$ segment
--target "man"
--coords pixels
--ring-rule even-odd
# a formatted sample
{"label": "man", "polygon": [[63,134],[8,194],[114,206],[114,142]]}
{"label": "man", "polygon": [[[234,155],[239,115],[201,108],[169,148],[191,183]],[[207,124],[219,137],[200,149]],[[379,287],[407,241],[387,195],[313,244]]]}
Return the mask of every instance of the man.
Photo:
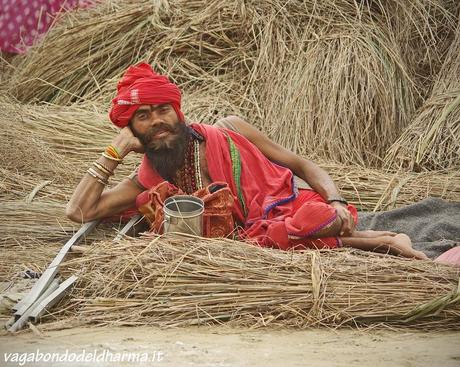
{"label": "man", "polygon": [[[190,194],[214,182],[227,182],[233,196],[233,218],[243,229],[239,234],[264,246],[277,247],[281,249],[300,248],[331,248],[346,246],[367,250],[388,252],[411,258],[426,259],[424,254],[413,249],[410,240],[406,235],[389,232],[359,231],[354,230],[357,219],[356,209],[343,199],[328,174],[312,162],[299,157],[268,139],[265,135],[240,118],[231,117],[226,120],[226,125],[237,131],[200,124],[187,125],[180,109],[180,90],[164,76],[157,75],[147,63],[141,63],[128,69],[118,85],[118,93],[113,102],[110,118],[121,130],[100,158],[89,169],[78,185],[67,207],[67,214],[70,219],[81,222],[112,216],[136,205],[145,192],[166,180]],[[110,190],[103,190],[110,176],[125,156],[131,152],[145,153],[137,175],[126,179]],[[307,182],[312,189],[296,189],[293,173]]]}

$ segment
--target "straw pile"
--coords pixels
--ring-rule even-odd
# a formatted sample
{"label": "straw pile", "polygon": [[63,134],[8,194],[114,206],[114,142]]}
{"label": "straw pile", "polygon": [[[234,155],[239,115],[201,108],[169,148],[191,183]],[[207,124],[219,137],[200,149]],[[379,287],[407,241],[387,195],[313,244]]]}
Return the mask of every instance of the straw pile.
{"label": "straw pile", "polygon": [[379,166],[386,151],[408,124],[426,91],[426,83],[439,68],[445,45],[454,29],[454,12],[459,7],[454,1],[424,0],[409,2],[394,0],[357,2],[352,0],[342,1],[241,1],[231,2],[195,0],[151,1],[119,0],[104,2],[101,6],[64,17],[44,41],[18,62],[8,88],[21,102],[46,101],[58,104],[95,101],[107,103],[113,95],[116,80],[127,66],[139,60],[148,60],[158,71],[167,73],[187,93],[205,102],[201,110],[188,116],[208,122],[228,113],[239,113],[269,133],[277,141],[301,154],[346,163],[357,163],[368,166]]}
{"label": "straw pile", "polygon": [[459,270],[453,267],[444,266],[428,261],[415,261],[379,254],[355,252],[349,250],[327,251],[289,252],[261,248],[248,244],[229,240],[207,239],[182,239],[170,236],[123,241],[117,244],[103,242],[91,247],[82,258],[69,261],[64,265],[69,273],[81,269],[79,282],[71,295],[72,299],[59,307],[69,317],[77,317],[80,321],[108,325],[138,325],[145,324],[167,327],[226,322],[247,326],[283,325],[296,327],[357,325],[377,323],[394,324],[417,327],[460,328],[460,305]]}
{"label": "straw pile", "polygon": [[386,160],[388,165],[405,167],[415,171],[427,170],[446,169],[460,170],[460,21],[455,39],[450,48],[441,71],[437,77],[431,96],[424,104],[413,121],[389,150]]}

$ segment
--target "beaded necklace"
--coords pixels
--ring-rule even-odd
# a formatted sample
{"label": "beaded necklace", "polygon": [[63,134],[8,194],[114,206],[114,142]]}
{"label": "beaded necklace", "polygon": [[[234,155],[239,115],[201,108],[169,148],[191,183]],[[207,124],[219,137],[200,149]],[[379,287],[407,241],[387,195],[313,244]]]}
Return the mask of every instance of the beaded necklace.
{"label": "beaded necklace", "polygon": [[200,155],[199,140],[190,135],[190,136],[187,142],[187,146],[185,154],[184,165],[178,170],[176,174],[176,178],[175,182],[178,187],[188,194],[191,194],[199,189],[203,188],[202,180],[200,160]]}

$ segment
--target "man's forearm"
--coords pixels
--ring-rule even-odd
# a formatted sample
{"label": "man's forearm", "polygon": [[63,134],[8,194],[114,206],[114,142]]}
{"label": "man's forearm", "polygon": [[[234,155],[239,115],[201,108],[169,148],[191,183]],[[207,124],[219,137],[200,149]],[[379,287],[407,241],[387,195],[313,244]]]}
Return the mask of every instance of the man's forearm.
{"label": "man's forearm", "polygon": [[[77,186],[67,205],[66,214],[71,220],[78,222],[86,222],[98,218],[97,207],[102,193],[105,187],[104,181],[100,178],[92,176],[89,172],[86,172]],[[97,161],[95,161],[113,172],[118,165],[118,163],[102,156]]]}
{"label": "man's forearm", "polygon": [[[108,148],[105,153],[95,161],[85,174],[75,190],[66,208],[66,214],[71,220],[79,222],[84,222],[110,215],[119,210],[123,210],[127,201],[136,193],[132,190],[127,191],[123,189],[124,195],[119,195],[119,192],[112,193],[113,189],[106,193],[103,193],[109,178],[114,172],[121,160],[129,153],[133,150],[133,136],[131,131],[125,127],[114,139],[110,147],[115,148]],[[113,157],[108,153],[115,152]]]}
{"label": "man's forearm", "polygon": [[298,175],[308,183],[312,188],[315,191],[322,196],[324,200],[328,200],[341,197],[340,193],[337,187],[328,173],[314,163],[306,160],[302,168]]}

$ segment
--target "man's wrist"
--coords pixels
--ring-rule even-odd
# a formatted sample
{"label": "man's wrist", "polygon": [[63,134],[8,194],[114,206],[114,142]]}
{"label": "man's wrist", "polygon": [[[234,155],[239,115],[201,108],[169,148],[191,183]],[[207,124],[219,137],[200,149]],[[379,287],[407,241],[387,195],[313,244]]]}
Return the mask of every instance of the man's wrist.
{"label": "man's wrist", "polygon": [[329,204],[338,203],[343,205],[348,206],[348,201],[344,198],[340,196],[336,196],[328,198],[327,203]]}
{"label": "man's wrist", "polygon": [[122,141],[117,140],[119,139],[114,139],[114,140],[112,143],[112,144],[117,150],[119,154],[122,159],[133,150],[129,143]]}

